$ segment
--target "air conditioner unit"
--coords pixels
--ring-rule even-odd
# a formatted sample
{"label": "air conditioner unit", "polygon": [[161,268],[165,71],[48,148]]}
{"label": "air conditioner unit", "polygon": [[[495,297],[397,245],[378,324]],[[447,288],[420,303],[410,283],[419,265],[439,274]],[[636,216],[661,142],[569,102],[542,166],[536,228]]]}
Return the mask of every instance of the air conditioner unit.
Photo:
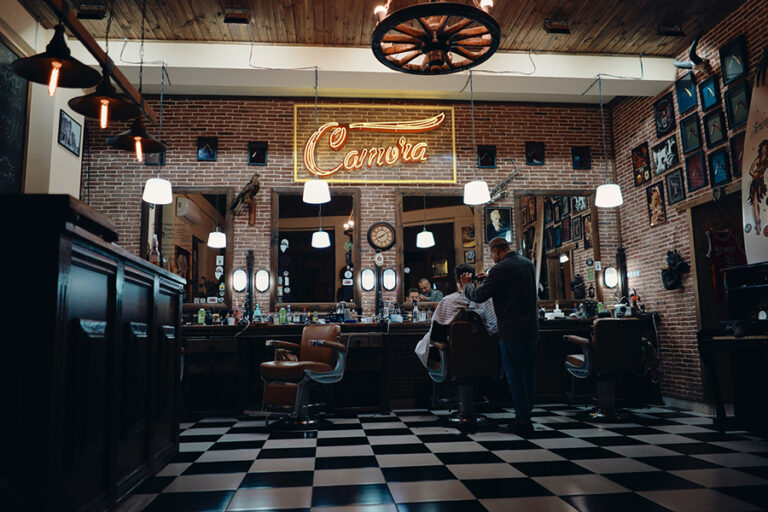
{"label": "air conditioner unit", "polygon": [[182,218],[193,225],[200,223],[202,219],[202,213],[199,207],[194,202],[187,198],[183,197],[177,197],[176,202],[176,216]]}

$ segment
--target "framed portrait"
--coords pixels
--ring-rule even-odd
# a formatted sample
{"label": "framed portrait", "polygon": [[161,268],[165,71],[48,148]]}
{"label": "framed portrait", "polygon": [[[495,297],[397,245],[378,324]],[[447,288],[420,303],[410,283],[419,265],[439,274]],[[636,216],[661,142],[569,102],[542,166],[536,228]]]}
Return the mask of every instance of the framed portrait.
{"label": "framed portrait", "polygon": [[77,122],[62,109],[60,113],[58,135],[58,143],[74,154],[76,156],[80,157],[80,142],[82,129],[81,125]]}
{"label": "framed portrait", "polygon": [[678,203],[685,199],[684,181],[683,176],[682,169],[678,168],[670,173],[665,177],[667,192],[668,205],[672,205]]}
{"label": "framed portrait", "polygon": [[688,153],[701,148],[701,135],[699,123],[699,119],[697,114],[692,114],[681,121],[680,125],[681,135],[681,141],[683,153]]}
{"label": "framed portrait", "polygon": [[198,137],[197,142],[197,161],[216,161],[217,157],[217,137]]}
{"label": "framed portrait", "polygon": [[725,101],[728,123],[731,129],[735,129],[747,123],[750,103],[750,96],[751,92],[745,81],[737,85],[728,89],[725,94]]}
{"label": "framed portrait", "polygon": [[267,165],[268,145],[267,141],[250,141],[248,144],[248,165],[254,165],[263,166]]}
{"label": "framed portrait", "polygon": [[686,158],[685,163],[686,178],[687,184],[687,189],[689,193],[704,187],[707,186],[708,182],[703,152],[699,151]]}
{"label": "framed portrait", "polygon": [[631,150],[633,173],[635,186],[639,186],[651,179],[651,162],[649,156],[648,145],[647,142]]}
{"label": "framed portrait", "polygon": [[708,148],[712,148],[722,143],[726,140],[727,132],[727,126],[726,128],[722,109],[720,108],[708,113],[704,117],[704,123],[705,137]]}
{"label": "framed portrait", "polygon": [[675,90],[678,108],[678,112],[682,114],[697,106],[697,101],[696,88],[693,71],[690,71],[675,82]]}
{"label": "framed portrait", "polygon": [[583,221],[583,230],[584,248],[588,249],[592,247],[592,239],[591,218],[591,214],[587,214],[582,217]]}
{"label": "framed portrait", "polygon": [[474,264],[476,260],[476,255],[474,250],[469,250],[471,251],[464,251],[464,261],[465,263]]}
{"label": "framed portrait", "polygon": [[478,168],[496,168],[496,146],[488,145],[477,145]]}
{"label": "framed portrait", "polygon": [[561,220],[562,234],[562,241],[567,242],[571,240],[571,217],[566,217]]}
{"label": "framed portrait", "polygon": [[556,196],[552,198],[553,223],[559,223],[562,217],[561,205],[559,197]]}
{"label": "framed portrait", "polygon": [[486,238],[486,243],[496,237],[502,237],[508,242],[512,243],[511,208],[507,207],[486,207],[484,211]]}
{"label": "framed portrait", "polygon": [[675,128],[675,116],[672,93],[670,92],[655,102],[653,108],[656,131],[657,137],[660,138],[672,132]]}
{"label": "framed portrait", "polygon": [[476,247],[475,234],[475,230],[474,226],[463,226],[461,229],[462,242],[462,246],[465,248]]}
{"label": "framed portrait", "polygon": [[560,204],[561,216],[565,217],[566,216],[570,215],[570,196],[561,196],[560,200]]}
{"label": "framed portrait", "polygon": [[739,178],[742,174],[743,160],[744,154],[745,132],[743,131],[730,138],[731,159],[732,167],[732,175]]}
{"label": "framed portrait", "polygon": [[573,217],[571,225],[571,229],[572,241],[579,241],[582,239],[583,227],[583,217]]}
{"label": "framed portrait", "polygon": [[589,198],[586,196],[572,196],[572,211],[574,214],[583,212],[588,209],[589,205]]}
{"label": "framed portrait", "polygon": [[526,165],[545,165],[545,143],[541,142],[525,142]]}
{"label": "framed portrait", "polygon": [[729,42],[719,50],[720,61],[723,78],[723,84],[727,85],[746,75],[748,63],[747,60],[747,52],[745,36],[743,34]]}
{"label": "framed portrait", "polygon": [[546,227],[544,241],[545,246],[544,251],[555,248],[554,241],[554,228],[555,227],[551,226],[547,228]]}
{"label": "framed portrait", "polygon": [[572,158],[572,168],[576,170],[586,170],[591,169],[591,152],[590,147],[586,146],[575,146],[571,148]]}
{"label": "framed portrait", "polygon": [[655,170],[655,175],[660,175],[680,164],[680,161],[675,133],[672,136],[652,148],[652,154]]}
{"label": "framed portrait", "polygon": [[647,204],[650,226],[654,227],[666,222],[666,211],[664,199],[664,191],[663,182],[660,181],[646,188],[646,192]]}
{"label": "framed portrait", "polygon": [[720,94],[717,75],[712,75],[699,85],[699,92],[701,101],[702,109],[707,110],[715,106],[720,104]]}
{"label": "framed portrait", "polygon": [[[149,153],[145,154],[145,165],[154,166],[164,166],[166,163],[166,151],[156,153]],[[165,141],[161,141],[162,143],[167,145]]]}
{"label": "framed portrait", "polygon": [[550,201],[545,200],[543,205],[544,215],[544,221],[545,225],[552,223],[552,205]]}
{"label": "framed portrait", "polygon": [[554,237],[554,247],[557,248],[561,247],[563,242],[562,235],[562,226],[560,225],[556,225],[558,226],[555,226],[553,231]]}
{"label": "framed portrait", "polygon": [[709,168],[710,182],[712,187],[720,186],[731,181],[730,164],[730,160],[726,146],[708,154],[709,162]]}

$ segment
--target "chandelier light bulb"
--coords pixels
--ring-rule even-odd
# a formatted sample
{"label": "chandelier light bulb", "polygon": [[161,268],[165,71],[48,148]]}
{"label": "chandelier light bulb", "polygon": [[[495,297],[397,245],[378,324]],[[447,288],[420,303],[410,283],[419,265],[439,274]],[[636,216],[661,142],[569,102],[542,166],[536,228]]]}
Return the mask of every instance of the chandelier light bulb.
{"label": "chandelier light bulb", "polygon": [[137,159],[140,163],[143,159],[143,153],[142,148],[141,137],[137,136],[135,138],[134,136],[135,154]]}
{"label": "chandelier light bulb", "polygon": [[48,87],[48,93],[52,98],[55,94],[58,85],[60,68],[62,67],[62,63],[58,61],[53,61],[51,64],[52,67],[49,80]]}
{"label": "chandelier light bulb", "polygon": [[142,197],[142,200],[148,203],[163,205],[172,203],[172,190],[171,183],[167,180],[157,177],[159,178],[151,178],[147,180]]}
{"label": "chandelier light bulb", "polygon": [[331,202],[330,193],[327,181],[319,179],[311,179],[304,182],[303,197],[303,202],[310,204],[321,204]]}
{"label": "chandelier light bulb", "polygon": [[464,190],[463,202],[468,205],[478,205],[490,202],[490,195],[487,183],[481,180],[465,183]]}
{"label": "chandelier light bulb", "polygon": [[603,208],[614,208],[623,204],[623,200],[621,190],[618,184],[608,182],[599,186],[596,191],[595,206]]}

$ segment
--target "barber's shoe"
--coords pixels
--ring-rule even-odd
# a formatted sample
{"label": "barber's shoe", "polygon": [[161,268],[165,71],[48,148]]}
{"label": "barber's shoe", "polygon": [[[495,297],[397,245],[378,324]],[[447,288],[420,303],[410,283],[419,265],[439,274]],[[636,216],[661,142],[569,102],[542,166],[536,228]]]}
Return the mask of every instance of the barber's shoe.
{"label": "barber's shoe", "polygon": [[517,420],[502,428],[505,430],[517,434],[522,435],[534,432],[534,428],[531,420],[519,420],[515,419]]}

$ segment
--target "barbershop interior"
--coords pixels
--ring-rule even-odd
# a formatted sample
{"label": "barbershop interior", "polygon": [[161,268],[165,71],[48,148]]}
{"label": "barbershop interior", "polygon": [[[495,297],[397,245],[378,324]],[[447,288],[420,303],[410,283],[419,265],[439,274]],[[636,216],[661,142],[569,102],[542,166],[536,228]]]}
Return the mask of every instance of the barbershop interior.
{"label": "barbershop interior", "polygon": [[8,443],[0,460],[0,509],[12,511],[613,512],[730,512],[768,510],[768,26],[768,2],[761,0],[634,1],[496,0],[2,0],[0,10],[0,209],[8,235],[0,259],[12,278],[3,294],[2,432]]}

